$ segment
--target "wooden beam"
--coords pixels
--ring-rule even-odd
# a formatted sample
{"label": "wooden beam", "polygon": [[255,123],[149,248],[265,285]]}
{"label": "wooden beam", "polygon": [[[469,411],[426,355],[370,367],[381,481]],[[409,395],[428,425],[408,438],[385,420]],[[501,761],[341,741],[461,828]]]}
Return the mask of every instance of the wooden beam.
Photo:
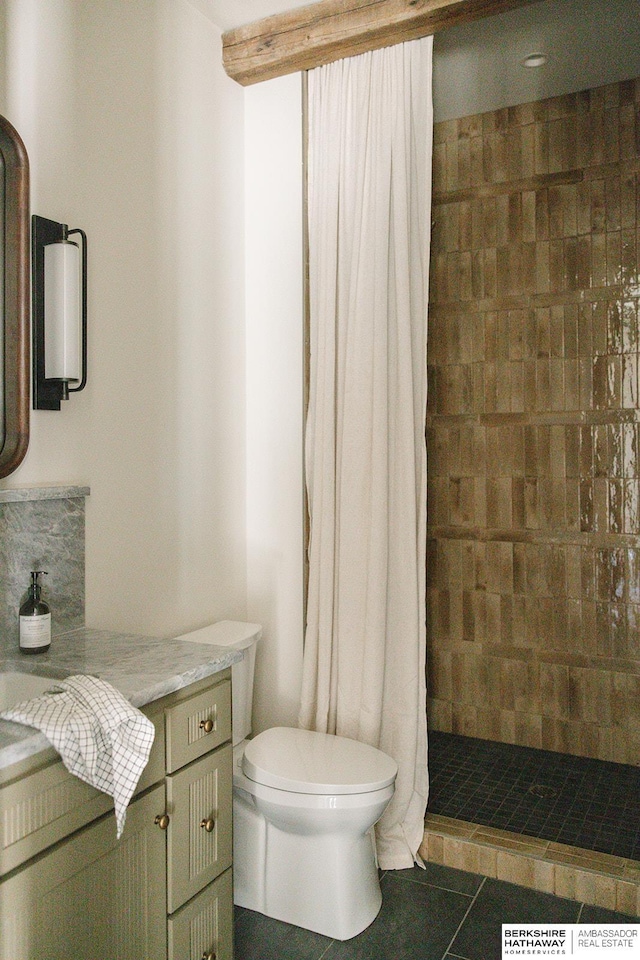
{"label": "wooden beam", "polygon": [[223,36],[223,64],[229,76],[245,86],[278,76],[309,69],[349,56],[433,34],[449,27],[534,3],[540,0],[323,0],[314,4],[270,17],[226,32]]}

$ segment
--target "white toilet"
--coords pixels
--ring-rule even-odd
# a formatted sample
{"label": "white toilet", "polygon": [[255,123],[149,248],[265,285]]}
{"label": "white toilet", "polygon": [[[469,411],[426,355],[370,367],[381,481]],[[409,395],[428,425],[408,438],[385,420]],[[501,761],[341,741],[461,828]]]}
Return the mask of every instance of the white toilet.
{"label": "white toilet", "polygon": [[272,728],[249,740],[256,645],[262,633],[259,625],[223,620],[177,639],[244,650],[244,659],[232,666],[232,719],[234,754],[233,799],[234,857],[234,901],[238,905],[339,940],[347,940],[364,930],[376,917],[382,901],[375,855],[374,827],[393,795],[397,766],[394,760],[376,748],[350,739],[293,728]]}

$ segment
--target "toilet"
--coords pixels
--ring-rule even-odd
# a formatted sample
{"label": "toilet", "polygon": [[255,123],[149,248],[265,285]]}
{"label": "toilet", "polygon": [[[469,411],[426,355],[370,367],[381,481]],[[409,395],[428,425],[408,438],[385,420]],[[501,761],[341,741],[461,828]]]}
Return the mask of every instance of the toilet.
{"label": "toilet", "polygon": [[397,767],[393,759],[378,749],[348,738],[288,727],[271,728],[249,740],[256,647],[262,633],[260,625],[223,620],[176,639],[243,650],[243,659],[232,666],[234,898],[235,904],[339,940],[347,940],[361,932],[376,918],[382,902],[372,829],[393,796]]}

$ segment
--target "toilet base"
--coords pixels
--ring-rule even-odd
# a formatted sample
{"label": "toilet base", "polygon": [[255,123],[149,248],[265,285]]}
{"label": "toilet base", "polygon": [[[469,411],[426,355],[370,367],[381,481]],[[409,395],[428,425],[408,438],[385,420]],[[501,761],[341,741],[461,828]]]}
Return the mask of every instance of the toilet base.
{"label": "toilet base", "polygon": [[347,940],[362,932],[377,917],[382,901],[371,828],[361,835],[341,832],[308,835],[285,831],[266,819],[256,808],[254,798],[242,790],[234,788],[234,904],[338,940]]}

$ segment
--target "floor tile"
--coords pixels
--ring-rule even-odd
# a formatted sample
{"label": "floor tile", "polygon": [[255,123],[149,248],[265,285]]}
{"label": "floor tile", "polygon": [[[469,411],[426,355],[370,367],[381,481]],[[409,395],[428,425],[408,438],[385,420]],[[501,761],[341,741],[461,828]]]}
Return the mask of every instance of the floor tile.
{"label": "floor tile", "polygon": [[477,892],[483,880],[479,875],[431,862],[427,862],[424,869],[416,866],[413,869],[394,871],[392,875],[398,878],[420,883],[428,884],[448,890],[473,896]]}
{"label": "floor tile", "polygon": [[340,942],[241,908],[235,908],[236,960],[444,960],[501,960],[501,927],[503,923],[583,922],[588,923],[637,923],[637,918],[528,889],[509,883],[429,863],[427,868],[384,872],[382,878],[383,904],[379,915],[370,927],[351,940]]}
{"label": "floor tile", "polygon": [[601,923],[626,923],[631,922],[638,926],[638,918],[620,913],[604,908],[587,904],[583,904],[579,919],[580,922]]}
{"label": "floor tile", "polygon": [[502,938],[501,927],[503,923],[522,923],[577,922],[580,907],[579,903],[498,880],[487,879],[481,888],[460,931],[451,945],[450,952],[454,957],[462,957],[466,960],[500,960]]}
{"label": "floor tile", "polygon": [[341,943],[335,942],[329,947],[323,960],[405,960],[441,960],[472,901],[470,896],[395,876],[398,871],[389,871],[382,878],[383,905],[379,915],[370,927],[357,937]]}
{"label": "floor tile", "polygon": [[332,941],[322,935],[266,917],[260,913],[235,907],[235,960],[319,960],[323,955]]}

